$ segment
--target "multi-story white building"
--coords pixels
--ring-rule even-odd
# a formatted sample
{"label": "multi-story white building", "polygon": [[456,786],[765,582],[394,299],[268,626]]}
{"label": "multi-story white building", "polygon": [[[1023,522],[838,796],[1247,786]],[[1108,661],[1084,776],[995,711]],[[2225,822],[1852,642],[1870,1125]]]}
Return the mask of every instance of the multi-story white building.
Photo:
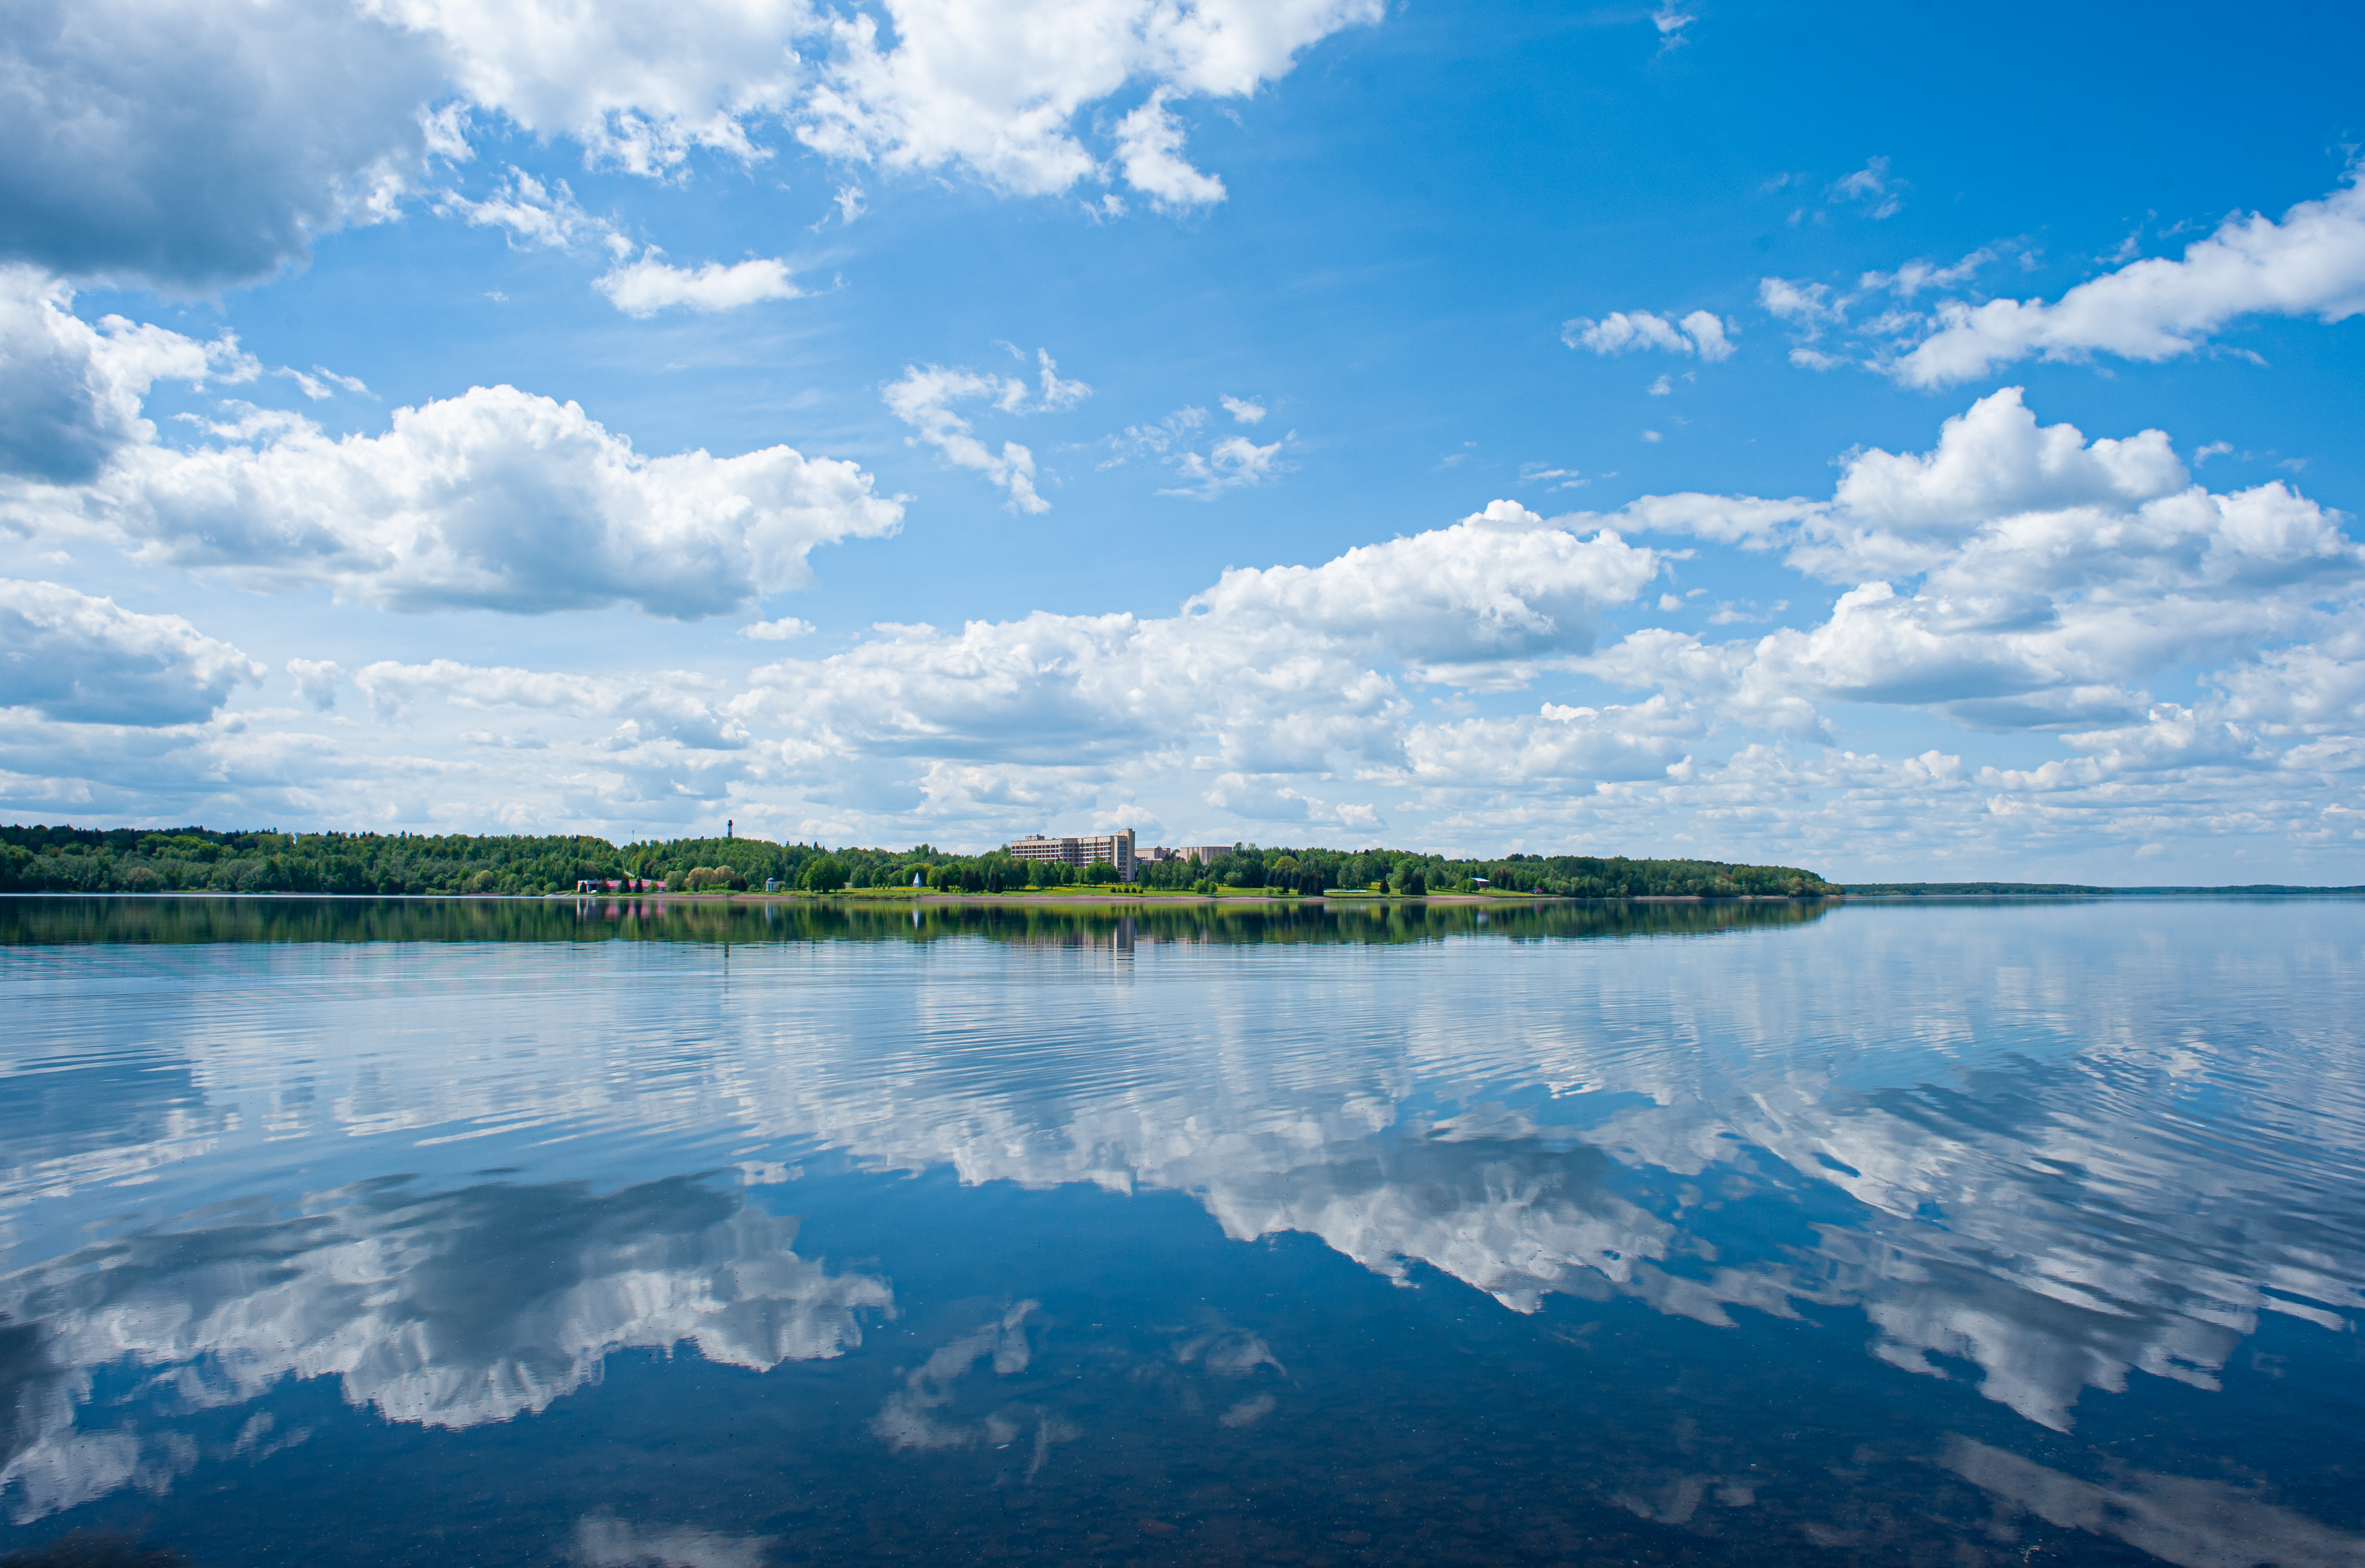
{"label": "multi-story white building", "polygon": [[1005,849],[1014,858],[1083,868],[1103,860],[1114,865],[1121,881],[1131,882],[1137,879],[1136,835],[1132,829],[1123,829],[1108,834],[1060,837],[1032,834],[1006,845]]}

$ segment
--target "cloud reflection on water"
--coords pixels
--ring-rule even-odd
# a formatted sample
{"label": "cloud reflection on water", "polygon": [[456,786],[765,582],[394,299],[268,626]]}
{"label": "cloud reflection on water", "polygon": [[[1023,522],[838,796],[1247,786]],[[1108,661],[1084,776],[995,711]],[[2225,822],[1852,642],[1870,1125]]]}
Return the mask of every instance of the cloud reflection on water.
{"label": "cloud reflection on water", "polygon": [[[755,1170],[824,1150],[869,1171],[956,1170],[962,1182],[1187,1193],[1239,1241],[1299,1232],[1392,1279],[1434,1269],[1528,1314],[1552,1295],[1629,1299],[1710,1326],[1812,1305],[1861,1309],[1881,1361],[1930,1376],[1974,1367],[1981,1393],[2046,1428],[2067,1429],[2086,1390],[2119,1391],[2135,1371],[2209,1390],[2265,1312],[2346,1333],[2365,1301],[2365,1238],[2339,1153],[2365,1123],[2353,1019],[2365,966],[2337,910],[2330,935],[2289,905],[2227,930],[2216,906],[2096,911],[1860,911],[1809,926],[1683,942],[1205,946],[1082,930],[1082,942],[322,949],[197,948],[118,960],[117,1001],[129,1021],[158,980],[212,989],[207,1009],[169,1012],[175,1094],[126,1104],[117,1130],[13,1123],[9,1211],[106,1191],[128,1171],[255,1159],[269,1137],[366,1141],[387,1159],[432,1162],[442,1149],[527,1148],[544,1171],[644,1146],[680,1166],[761,1148]],[[71,1428],[88,1368],[119,1357],[184,1368],[190,1400],[244,1398],[281,1375],[330,1373],[393,1418],[454,1426],[534,1410],[591,1378],[612,1349],[693,1341],[712,1359],[760,1367],[857,1343],[856,1312],[892,1306],[883,1282],[826,1273],[788,1251],[794,1229],[692,1184],[656,1182],[623,1209],[565,1185],[473,1188],[438,1199],[353,1195],[294,1219],[255,1219],[219,1245],[273,1258],[266,1280],[192,1262],[185,1236],[123,1238],[125,1279],[99,1290],[89,1253],[39,1265],[7,1282],[5,1312],[40,1327],[38,1376],[20,1379],[8,1476],[53,1502],[182,1459]],[[518,1301],[489,1334],[435,1306],[492,1279],[437,1291],[434,1248],[417,1287],[391,1210],[445,1204],[450,1238],[515,1228],[503,1205],[542,1203],[575,1249],[577,1295]],[[877,1438],[918,1451],[1030,1431],[1038,1450],[1058,1439],[1040,1411],[947,1413],[968,1369],[1025,1354],[1025,1311],[947,1342],[874,1418]],[[1252,1392],[1223,1417],[1263,1418]]]}
{"label": "cloud reflection on water", "polygon": [[170,1408],[189,1411],[247,1403],[287,1377],[337,1377],[346,1400],[398,1421],[456,1429],[535,1412],[600,1377],[605,1359],[620,1350],[693,1344],[709,1361],[755,1369],[836,1356],[861,1341],[861,1315],[892,1315],[892,1294],[883,1281],[858,1273],[833,1273],[791,1251],[798,1222],[771,1216],[697,1182],[677,1178],[599,1195],[578,1183],[484,1184],[429,1194],[398,1182],[326,1195],[286,1215],[262,1206],[132,1233],[0,1281],[7,1424],[1,1482],[17,1487],[19,1521],[65,1508],[128,1484],[165,1484],[197,1458],[196,1445],[177,1434],[77,1429],[77,1410],[91,1399],[94,1369],[123,1362],[147,1372]]}
{"label": "cloud reflection on water", "polygon": [[2253,1568],[2267,1562],[2281,1568],[2349,1568],[2365,1558],[2365,1538],[2338,1531],[2244,1490],[2217,1482],[2128,1470],[2113,1487],[2086,1482],[1958,1435],[1949,1435],[1943,1452],[1943,1465],[1984,1489],[2056,1525],[2114,1538],[2180,1568]]}

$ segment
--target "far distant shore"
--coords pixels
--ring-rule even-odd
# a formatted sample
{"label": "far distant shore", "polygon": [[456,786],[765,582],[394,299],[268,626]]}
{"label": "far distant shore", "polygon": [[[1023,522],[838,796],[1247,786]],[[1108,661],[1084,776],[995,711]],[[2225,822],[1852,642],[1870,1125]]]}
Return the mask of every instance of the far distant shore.
{"label": "far distant shore", "polygon": [[1216,895],[1119,887],[992,893],[958,893],[893,888],[846,890],[826,893],[806,891],[624,890],[536,893],[334,893],[277,890],[245,892],[197,889],[146,891],[27,891],[0,893],[0,898],[83,898],[136,900],[246,899],[262,901],[331,900],[348,902],[406,900],[485,903],[614,902],[625,902],[721,906],[867,903],[928,907],[1139,904],[1261,905],[1281,906],[1333,903],[1342,906],[1414,903],[1508,906],[1551,903],[1629,902],[1673,903],[1835,902],[1822,895],[1636,895],[1630,897],[1594,898],[1516,892],[1384,894],[1351,890],[1308,895],[1241,890]]}
{"label": "far distant shore", "polygon": [[1508,907],[1561,903],[1801,903],[1985,901],[2054,902],[2118,898],[2250,898],[2365,897],[2365,886],[2243,885],[2113,887],[2098,885],[1921,883],[1844,886],[1827,893],[1712,895],[1664,894],[1594,897],[1523,892],[1510,890],[1408,894],[1334,889],[1319,894],[1292,894],[1244,889],[1217,894],[1106,885],[985,893],[889,887],[831,891],[615,890],[536,893],[238,891],[200,889],[140,891],[0,891],[0,899],[76,898],[138,900],[215,900],[379,902],[393,900],[482,903],[633,902],[706,906],[891,904],[913,907],[1160,906],[1452,905]]}
{"label": "far distant shore", "polygon": [[1054,890],[961,893],[892,888],[813,891],[622,890],[535,893],[339,893],[275,890],[245,892],[199,889],[140,891],[95,891],[47,890],[0,892],[0,899],[215,900],[380,902],[397,900],[498,903],[609,902],[675,903],[715,906],[842,904],[893,904],[915,907],[1155,904],[1290,906],[1329,903],[1344,907],[1414,903],[1508,907],[1553,903],[1838,902],[1833,894],[1642,895],[1598,898],[1501,891],[1403,894],[1345,890],[1307,895],[1243,890],[1215,895],[1117,886],[1114,888],[1063,888]]}

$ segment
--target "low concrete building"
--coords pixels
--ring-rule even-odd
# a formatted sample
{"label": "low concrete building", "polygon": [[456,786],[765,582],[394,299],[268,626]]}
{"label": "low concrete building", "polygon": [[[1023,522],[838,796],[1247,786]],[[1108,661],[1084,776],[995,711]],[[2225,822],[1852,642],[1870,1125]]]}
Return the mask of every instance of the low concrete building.
{"label": "low concrete building", "polygon": [[1200,846],[1186,846],[1175,852],[1178,857],[1188,859],[1201,865],[1209,865],[1234,853],[1234,846],[1227,845],[1204,845]]}
{"label": "low concrete building", "polygon": [[1115,868],[1121,881],[1131,882],[1137,879],[1136,835],[1132,829],[1123,829],[1108,834],[1055,837],[1034,834],[1005,845],[1005,851],[1014,858],[1082,868],[1105,860]]}

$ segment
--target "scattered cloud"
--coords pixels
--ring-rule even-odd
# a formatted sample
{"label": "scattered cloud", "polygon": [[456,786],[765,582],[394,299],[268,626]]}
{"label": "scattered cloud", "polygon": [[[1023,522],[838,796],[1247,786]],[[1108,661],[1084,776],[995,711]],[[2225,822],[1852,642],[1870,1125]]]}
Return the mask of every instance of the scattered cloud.
{"label": "scattered cloud", "polygon": [[299,697],[318,711],[328,711],[334,708],[338,685],[345,678],[345,673],[335,661],[292,658],[286,665],[286,672],[295,677],[295,686]]}
{"label": "scattered cloud", "polygon": [[1762,278],[1758,294],[1761,307],[1775,316],[1809,327],[1844,319],[1844,309],[1833,304],[1828,285],[1797,282],[1775,277]]}
{"label": "scattered cloud", "polygon": [[[1273,442],[1259,445],[1239,433],[1217,438],[1202,451],[1197,444],[1209,419],[1205,409],[1186,405],[1155,423],[1131,426],[1100,442],[1108,454],[1097,466],[1104,470],[1119,467],[1137,459],[1153,457],[1173,471],[1181,482],[1160,489],[1160,495],[1212,501],[1229,490],[1258,486],[1287,470],[1280,456],[1295,436],[1294,430]],[[1255,424],[1269,411],[1260,404],[1226,397],[1221,401],[1238,423]],[[1441,465],[1449,467],[1461,461],[1461,454],[1451,454]]]}
{"label": "scattered cloud", "polygon": [[1544,483],[1552,491],[1581,488],[1590,481],[1578,470],[1551,465],[1540,463],[1530,463],[1521,465],[1519,480],[1522,484]]}
{"label": "scattered cloud", "polygon": [[[1911,261],[1891,273],[1866,271],[1851,292],[1837,295],[1829,285],[1773,277],[1760,279],[1759,306],[1792,326],[1790,362],[1821,373],[1853,363],[1846,353],[1834,353],[1817,347],[1829,330],[1853,334],[1859,340],[1853,351],[1877,355],[1893,353],[1896,340],[1915,338],[1930,330],[1931,317],[1911,306],[1915,297],[1925,290],[1948,288],[1968,280],[1997,257],[1997,248],[1983,247],[1945,267],[1924,260]],[[1870,299],[1885,296],[1889,301],[1877,316],[1852,322],[1849,312]],[[1877,345],[1867,349],[1863,340],[1877,340]]]}
{"label": "scattered cloud", "polygon": [[1018,442],[1005,441],[998,454],[974,435],[970,421],[953,410],[956,403],[981,401],[1007,415],[1064,411],[1092,395],[1091,387],[1080,380],[1061,379],[1048,351],[1038,351],[1039,395],[1022,378],[934,365],[907,366],[902,377],[884,387],[881,398],[897,418],[919,432],[913,439],[936,447],[950,464],[984,474],[991,482],[1009,492],[1011,509],[1034,515],[1050,509],[1036,488],[1037,465],[1031,449]]}
{"label": "scattered cloud", "polygon": [[1118,122],[1118,161],[1127,185],[1149,197],[1154,209],[1174,211],[1220,203],[1227,195],[1221,180],[1194,168],[1182,156],[1184,130],[1170,107],[1171,90],[1161,87]]}
{"label": "scattered cloud", "polygon": [[485,200],[476,201],[451,190],[437,196],[434,208],[440,215],[458,217],[470,225],[502,230],[510,243],[566,250],[585,242],[603,244],[621,253],[629,253],[630,246],[611,224],[583,211],[565,180],[545,182],[512,165],[505,181]]}
{"label": "scattered cloud", "polygon": [[761,641],[787,641],[808,634],[814,630],[813,624],[794,617],[785,617],[775,620],[753,622],[738,628],[736,635]]}
{"label": "scattered cloud", "polygon": [[779,259],[761,258],[727,265],[713,262],[697,269],[672,266],[656,259],[662,253],[651,246],[639,260],[619,266],[595,281],[593,286],[626,314],[644,319],[668,308],[681,307],[703,313],[725,311],[761,302],[801,297],[803,292],[791,281],[787,264]]}
{"label": "scattered cloud", "polygon": [[1061,411],[1073,407],[1092,395],[1092,388],[1081,380],[1064,380],[1057,375],[1055,363],[1045,350],[1037,350],[1040,390],[1038,407],[1046,411]]}
{"label": "scattered cloud", "polygon": [[2082,362],[2097,353],[2152,363],[2192,353],[2235,320],[2252,315],[2312,316],[2328,324],[2365,312],[2365,189],[2353,174],[2347,185],[2325,198],[2296,204],[2277,222],[2256,213],[2230,216],[2214,232],[2187,247],[2182,258],[2138,260],[2070,289],[2057,302],[2000,298],[1976,304],[1949,299],[1936,306],[1933,330],[1879,367],[1905,385],[1933,388],[1973,380],[2027,357]]}
{"label": "scattered cloud", "polygon": [[270,374],[294,380],[308,398],[317,401],[332,398],[339,388],[364,396],[374,396],[360,378],[337,374],[317,364],[309,374],[289,367],[279,367]]}
{"label": "scattered cloud", "polygon": [[1981,246],[1952,264],[1941,266],[1924,260],[1911,261],[1891,273],[1870,271],[1862,274],[1855,292],[1860,296],[1885,291],[1909,301],[1926,289],[1952,289],[1971,280],[1980,269],[1998,259],[1994,249]]}
{"label": "scattered cloud", "polygon": [[1208,421],[1207,409],[1194,406],[1183,406],[1156,423],[1129,426],[1117,435],[1104,438],[1103,444],[1111,454],[1097,465],[1104,469],[1115,468],[1142,456],[1168,456],[1179,446],[1187,446]]}
{"label": "scattered cloud", "polygon": [[1862,168],[1833,183],[1826,190],[1826,203],[1833,205],[1855,205],[1864,207],[1874,220],[1886,219],[1902,209],[1902,192],[1911,187],[1889,174],[1890,160],[1884,156],[1874,156]]}
{"label": "scattered cloud", "polygon": [[1645,349],[1657,349],[1687,355],[1696,354],[1705,363],[1719,363],[1731,357],[1735,351],[1730,339],[1738,330],[1709,312],[1697,309],[1677,320],[1647,311],[1614,312],[1599,319],[1575,318],[1563,324],[1562,339],[1570,348],[1582,348],[1601,355],[1612,355]]}
{"label": "scattered cloud", "polygon": [[[2012,246],[1983,246],[1948,265],[1918,259],[1889,272],[1867,271],[1845,295],[1820,283],[1767,276],[1760,282],[1759,305],[1793,327],[1792,363],[1820,371],[1855,362],[1911,387],[1936,388],[1978,379],[2028,357],[2082,364],[2102,353],[2151,364],[2199,352],[2234,322],[2254,315],[2312,316],[2329,324],[2365,312],[2365,193],[2353,174],[2345,187],[2322,199],[2296,204],[2277,222],[2258,214],[2237,214],[2187,248],[2181,259],[2150,258],[2130,262],[2067,291],[2057,301],[1956,297]],[[1879,296],[1890,301],[1877,314],[1857,318],[1851,312]],[[1840,353],[1819,346],[1830,332],[1855,340]],[[1916,302],[1925,292],[1941,296],[1925,308]]]}
{"label": "scattered cloud", "polygon": [[1174,465],[1184,484],[1160,490],[1160,494],[1210,501],[1229,489],[1258,486],[1280,470],[1276,460],[1290,436],[1261,447],[1239,434],[1218,439],[1205,455],[1195,451],[1181,453]]}

